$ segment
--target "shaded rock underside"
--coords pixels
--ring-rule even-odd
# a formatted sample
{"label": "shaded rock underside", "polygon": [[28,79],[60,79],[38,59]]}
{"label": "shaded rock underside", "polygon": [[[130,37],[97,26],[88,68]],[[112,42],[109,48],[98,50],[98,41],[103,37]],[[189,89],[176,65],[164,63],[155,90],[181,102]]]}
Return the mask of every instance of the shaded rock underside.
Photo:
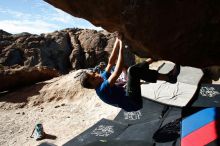
{"label": "shaded rock underside", "polygon": [[216,0],[211,1],[207,0],[196,0],[192,1],[172,0],[168,1],[158,0],[113,0],[109,1],[105,0],[71,0],[45,0],[45,1],[62,10],[74,16],[86,19],[95,25],[103,28],[111,32],[116,31],[122,32],[125,36],[130,45],[132,45],[131,50],[136,54],[142,57],[150,56],[156,58],[168,60],[184,65],[188,65],[198,67],[205,67],[215,65],[220,65],[220,61],[219,57],[220,51],[219,49],[220,45],[220,8],[220,1]]}

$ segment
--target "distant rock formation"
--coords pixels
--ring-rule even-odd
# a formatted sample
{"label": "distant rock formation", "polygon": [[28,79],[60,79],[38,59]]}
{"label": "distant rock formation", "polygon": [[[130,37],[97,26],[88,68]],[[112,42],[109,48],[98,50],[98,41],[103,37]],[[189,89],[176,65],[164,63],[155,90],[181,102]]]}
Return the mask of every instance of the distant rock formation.
{"label": "distant rock formation", "polygon": [[[115,34],[104,31],[100,31],[84,29],[72,28],[74,29],[67,29],[46,34],[36,35],[28,33],[12,34],[6,32],[0,29],[0,64],[1,74],[0,81],[4,80],[6,84],[0,86],[0,91],[9,89],[35,82],[40,81],[58,76],[60,74],[65,74],[72,70],[74,70],[93,67],[103,61],[107,62],[113,46],[115,39]],[[133,54],[126,50],[125,57],[125,62],[127,66],[134,64],[135,58]],[[37,70],[43,68],[43,70],[48,70],[49,73],[42,72],[42,70]],[[25,75],[23,73],[27,73],[29,77],[20,77]],[[17,75],[18,72],[20,72],[21,76]],[[14,69],[16,69],[16,73],[14,73]],[[31,75],[35,76],[32,79]],[[5,73],[7,69],[7,74]],[[5,80],[6,78],[9,80]]]}
{"label": "distant rock formation", "polygon": [[22,66],[24,67],[19,67],[7,69],[1,70],[0,68],[0,91],[11,90],[16,89],[23,86],[28,85],[34,84],[34,83],[46,80],[59,76],[59,72],[54,69],[52,69],[45,67],[29,67],[29,68]]}
{"label": "distant rock formation", "polygon": [[86,19],[95,25],[100,26],[109,32],[120,31],[124,34],[127,40],[132,47],[130,49],[139,56],[147,57],[148,56],[172,61],[183,65],[187,65],[197,67],[205,67],[215,65],[220,65],[220,61],[219,57],[220,51],[219,46],[220,48],[220,0],[196,0],[190,1],[174,0],[170,1],[158,0],[82,0],[72,0],[74,1],[64,0],[60,1],[54,0],[43,0],[62,10],[74,16]]}

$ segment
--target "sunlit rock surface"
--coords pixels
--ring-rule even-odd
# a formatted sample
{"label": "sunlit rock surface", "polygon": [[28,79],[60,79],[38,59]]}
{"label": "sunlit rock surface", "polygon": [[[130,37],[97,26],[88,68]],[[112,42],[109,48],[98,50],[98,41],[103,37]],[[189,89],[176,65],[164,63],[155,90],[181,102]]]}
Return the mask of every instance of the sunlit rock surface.
{"label": "sunlit rock surface", "polygon": [[[45,34],[37,35],[28,33],[12,34],[6,32],[0,29],[0,81],[5,84],[0,84],[0,91],[8,90],[20,87],[56,77],[60,74],[66,74],[72,70],[76,70],[86,68],[93,68],[102,61],[107,62],[115,41],[116,36],[114,33],[110,33],[106,31],[100,31],[85,29],[72,28]],[[134,64],[135,58],[133,54],[129,51],[125,51],[125,65],[129,66]]]}

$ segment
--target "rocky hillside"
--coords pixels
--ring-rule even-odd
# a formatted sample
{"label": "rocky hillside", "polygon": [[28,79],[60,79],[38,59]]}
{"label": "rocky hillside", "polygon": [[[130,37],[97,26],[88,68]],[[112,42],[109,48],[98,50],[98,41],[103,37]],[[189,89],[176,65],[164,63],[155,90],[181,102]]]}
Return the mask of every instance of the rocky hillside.
{"label": "rocky hillside", "polygon": [[[74,28],[72,29],[67,29],[51,33],[38,35],[26,33],[16,34],[11,34],[4,31],[0,29],[0,82],[4,82],[4,84],[0,84],[0,91],[2,91],[16,88],[20,86],[31,84],[58,76],[62,74],[65,74],[72,70],[76,70],[81,69],[94,67],[96,65],[101,61],[107,62],[113,46],[115,39],[115,34],[104,31],[88,30]],[[127,65],[134,64],[134,55],[127,51],[125,53],[125,61]]]}

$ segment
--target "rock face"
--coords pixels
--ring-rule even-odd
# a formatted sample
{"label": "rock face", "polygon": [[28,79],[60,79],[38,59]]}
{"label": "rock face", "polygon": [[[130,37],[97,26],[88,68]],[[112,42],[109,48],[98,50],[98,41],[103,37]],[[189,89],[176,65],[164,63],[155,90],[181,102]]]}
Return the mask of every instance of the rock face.
{"label": "rock face", "polygon": [[[14,35],[8,33],[1,30],[0,33],[0,64],[4,66],[8,66],[19,65],[28,67],[39,66],[44,66],[56,69],[61,73],[68,73],[71,69],[75,70],[85,68],[93,67],[101,61],[107,62],[113,46],[115,39],[115,34],[104,31],[98,32],[94,30],[85,30],[75,28],[77,29],[68,29],[47,34],[35,35],[27,33],[16,34]],[[134,64],[135,58],[130,52],[126,52],[125,62],[128,66]]]}
{"label": "rock face", "polygon": [[[27,83],[32,83],[44,80],[58,76],[60,74],[65,74],[72,70],[95,67],[101,61],[107,62],[113,46],[115,39],[115,34],[104,31],[86,30],[74,28],[75,29],[67,29],[46,34],[36,35],[31,34],[27,33],[15,34],[13,35],[3,31],[4,30],[0,30],[0,66],[1,74],[0,81],[4,81],[5,84],[0,86],[0,91],[15,88],[18,86],[27,85]],[[133,54],[129,52],[125,52],[125,64],[129,66],[135,63],[135,58]],[[41,69],[46,70],[51,73],[46,73]],[[25,73],[29,74],[25,78]],[[35,77],[28,77],[32,75]],[[21,76],[17,74],[22,74]]]}
{"label": "rock face", "polygon": [[208,1],[210,0],[197,0],[191,1],[173,0],[169,1],[159,0],[113,0],[109,1],[99,0],[75,0],[71,1],[67,0],[60,1],[54,0],[44,0],[47,2],[61,9],[74,16],[86,19],[95,25],[103,28],[111,32],[115,31],[119,31],[124,34],[127,40],[132,47],[131,50],[138,55],[146,57],[151,56],[157,58],[168,60],[179,63],[183,65],[188,65],[198,67],[204,67],[214,65],[220,65],[220,61],[219,57],[220,51],[219,46],[220,48],[220,1],[216,0]]}

